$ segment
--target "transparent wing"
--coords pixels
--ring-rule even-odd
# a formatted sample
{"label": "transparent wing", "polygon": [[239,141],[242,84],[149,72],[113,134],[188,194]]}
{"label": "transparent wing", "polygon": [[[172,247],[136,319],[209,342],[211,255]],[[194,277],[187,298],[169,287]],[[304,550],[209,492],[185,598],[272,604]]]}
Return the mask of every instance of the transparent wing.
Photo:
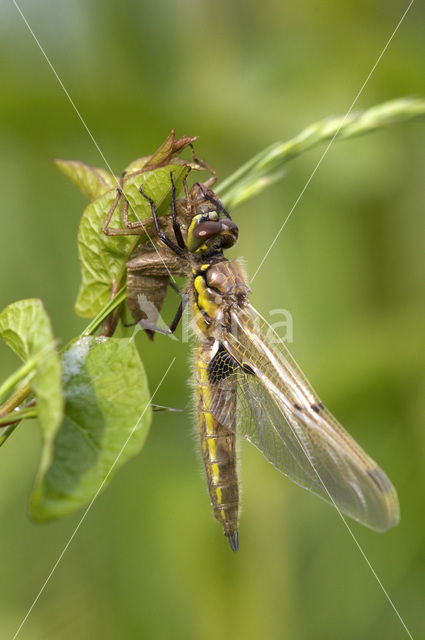
{"label": "transparent wing", "polygon": [[251,306],[232,311],[232,327],[225,331],[222,338],[224,361],[229,353],[241,366],[234,368],[229,374],[229,362],[225,361],[225,367],[219,367],[220,351],[209,364],[210,379],[213,364],[213,384],[222,391],[215,396],[221,400],[210,410],[226,426],[226,417],[222,411],[226,389],[234,388],[235,376],[238,384],[237,432],[257,447],[275,468],[300,485],[325,499],[346,514],[373,529],[384,532],[399,522],[399,506],[396,492],[387,476],[362,449],[323,405],[283,343],[271,327]]}

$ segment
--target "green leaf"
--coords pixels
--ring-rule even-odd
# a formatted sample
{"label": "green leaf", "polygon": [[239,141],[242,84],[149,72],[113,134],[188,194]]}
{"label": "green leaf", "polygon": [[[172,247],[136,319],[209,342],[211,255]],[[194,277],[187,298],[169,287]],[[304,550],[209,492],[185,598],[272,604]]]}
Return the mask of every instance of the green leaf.
{"label": "green leaf", "polygon": [[51,461],[53,441],[62,417],[63,409],[61,382],[61,366],[59,357],[55,350],[55,344],[49,318],[40,300],[36,299],[28,299],[13,303],[4,309],[0,314],[0,335],[22,360],[26,361],[33,360],[35,364],[35,372],[31,380],[31,388],[36,396],[37,404],[37,411],[43,436],[43,448],[39,470],[39,474],[43,473]]}
{"label": "green leaf", "polygon": [[39,521],[47,521],[61,517],[89,503],[109,482],[117,470],[130,458],[137,454],[143,446],[151,421],[150,399],[146,375],[135,345],[131,339],[123,339],[84,337],[73,343],[62,355],[65,404],[65,416],[55,439],[51,464],[42,477],[38,478],[31,500],[30,509],[32,517]]}
{"label": "green leaf", "polygon": [[[98,314],[107,303],[111,296],[122,286],[125,275],[126,263],[136,244],[147,236],[106,236],[103,232],[102,227],[106,214],[115,200],[116,190],[112,189],[86,207],[82,217],[79,230],[78,241],[82,280],[75,308],[77,314],[83,317],[92,317]],[[170,164],[165,167],[129,176],[125,179],[124,190],[130,203],[129,210],[129,219],[133,221],[151,218],[151,209],[149,203],[140,193],[138,189],[142,183],[146,194],[154,199],[159,216],[166,213],[171,204],[171,190],[170,171],[172,171],[177,193],[181,192],[183,178],[187,175],[188,169],[186,165]],[[109,228],[122,227],[121,211],[124,199],[123,198],[112,217]]]}
{"label": "green leaf", "polygon": [[75,161],[56,159],[54,161],[56,165],[65,176],[69,178],[72,183],[76,185],[79,190],[91,201],[101,196],[109,190],[117,186],[118,182],[117,178],[104,169],[93,167],[79,161]]}
{"label": "green leaf", "polygon": [[126,174],[130,174],[140,170],[147,165],[148,160],[150,160],[150,156],[146,157],[142,157],[137,159],[133,161],[126,167],[125,172]]}

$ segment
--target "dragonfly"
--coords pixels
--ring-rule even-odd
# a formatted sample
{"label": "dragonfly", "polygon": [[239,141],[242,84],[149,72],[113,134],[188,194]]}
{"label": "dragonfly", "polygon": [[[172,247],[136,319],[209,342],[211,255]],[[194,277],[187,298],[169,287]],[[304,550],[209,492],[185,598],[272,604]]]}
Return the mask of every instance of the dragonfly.
{"label": "dragonfly", "polygon": [[[173,250],[163,244],[160,238],[153,234],[154,222],[152,218],[141,220],[129,220],[129,202],[124,193],[124,183],[127,176],[124,171],[121,175],[115,198],[105,217],[102,228],[104,234],[110,236],[142,235],[147,237],[136,245],[126,265],[126,295],[128,307],[136,324],[154,325],[155,329],[144,328],[148,338],[152,341],[158,329],[156,324],[169,287],[176,289],[174,282],[174,276],[182,277],[186,275],[184,264]],[[203,189],[208,189],[215,184],[217,177],[215,170],[205,161],[196,156],[193,146],[189,142],[192,152],[192,162],[186,166],[187,171],[183,181],[185,196],[177,200],[176,195],[176,187],[171,177],[173,210],[181,228],[185,234],[194,214],[201,210],[204,199],[199,183],[195,183],[189,192],[187,177],[192,169],[209,171],[210,177],[203,184]],[[156,220],[155,225],[159,225],[163,233],[172,233],[172,223],[169,214],[158,217],[155,212]],[[122,227],[110,228],[110,221],[122,198],[124,200],[121,212]],[[118,319],[117,315],[107,320],[107,331],[112,335]],[[135,172],[143,173],[144,169]],[[197,138],[187,138],[192,141]]]}
{"label": "dragonfly", "polygon": [[181,224],[172,175],[172,213],[167,233],[159,222],[154,201],[141,185],[139,191],[150,205],[157,238],[169,256],[173,256],[175,272],[186,276],[187,284],[175,317],[168,330],[156,327],[143,318],[138,321],[143,329],[153,332],[171,333],[175,331],[186,303],[191,305],[199,343],[195,355],[194,380],[201,447],[209,494],[215,517],[221,525],[233,551],[239,548],[238,524],[240,508],[236,442],[238,435],[252,443],[277,470],[302,487],[312,492],[332,505],[340,512],[377,531],[386,531],[399,523],[399,505],[396,491],[386,474],[363,450],[322,403],[280,337],[249,302],[250,288],[239,260],[228,260],[223,253],[237,242],[239,230],[215,193],[205,184],[197,183],[187,192],[185,206],[192,216],[187,228]]}

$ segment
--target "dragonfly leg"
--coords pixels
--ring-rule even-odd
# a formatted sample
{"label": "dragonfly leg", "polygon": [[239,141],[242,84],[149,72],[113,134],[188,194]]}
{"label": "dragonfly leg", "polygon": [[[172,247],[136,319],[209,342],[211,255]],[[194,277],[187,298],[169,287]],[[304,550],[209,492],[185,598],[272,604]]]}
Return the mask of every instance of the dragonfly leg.
{"label": "dragonfly leg", "polygon": [[172,171],[170,171],[170,178],[172,186],[172,223],[175,237],[177,241],[178,245],[182,250],[187,248],[183,238],[179,222],[177,217],[176,204],[176,189],[173,177]]}
{"label": "dragonfly leg", "polygon": [[188,300],[188,295],[183,293],[182,298],[182,299],[179,306],[175,316],[169,327],[169,329],[170,333],[174,333],[181,319],[183,312]]}
{"label": "dragonfly leg", "polygon": [[184,250],[167,237],[167,235],[160,230],[159,224],[154,201],[146,193],[145,195],[142,184],[139,188],[139,191],[144,198],[150,203],[152,214],[157,234],[161,241],[173,251],[180,256],[184,256]]}
{"label": "dragonfly leg", "polygon": [[175,283],[170,280],[169,285],[182,299],[184,295],[186,294],[182,293]]}
{"label": "dragonfly leg", "polygon": [[146,321],[142,319],[135,323],[127,324],[124,326],[129,327],[134,326],[138,324],[145,330],[166,335],[172,335],[175,331],[182,317],[183,311],[187,304],[189,298],[188,294],[182,294],[179,292],[182,298],[174,318],[171,323],[167,329],[163,329]]}
{"label": "dragonfly leg", "polygon": [[197,184],[202,192],[202,193],[206,200],[210,201],[211,202],[216,206],[217,210],[221,211],[227,218],[231,219],[230,215],[219,200],[206,191],[205,186],[198,182]]}

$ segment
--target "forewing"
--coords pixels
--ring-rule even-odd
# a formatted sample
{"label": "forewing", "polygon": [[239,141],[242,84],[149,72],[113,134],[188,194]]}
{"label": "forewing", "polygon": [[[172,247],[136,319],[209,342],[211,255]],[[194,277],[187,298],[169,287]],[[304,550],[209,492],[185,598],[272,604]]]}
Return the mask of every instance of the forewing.
{"label": "forewing", "polygon": [[224,335],[222,341],[226,350],[241,366],[220,382],[222,388],[234,383],[234,376],[238,381],[238,414],[236,430],[242,436],[254,444],[277,469],[302,486],[320,496],[348,515],[375,530],[384,531],[396,525],[399,520],[398,499],[394,488],[386,475],[362,449],[323,405],[281,340],[264,319],[251,306],[232,312],[232,326]]}

